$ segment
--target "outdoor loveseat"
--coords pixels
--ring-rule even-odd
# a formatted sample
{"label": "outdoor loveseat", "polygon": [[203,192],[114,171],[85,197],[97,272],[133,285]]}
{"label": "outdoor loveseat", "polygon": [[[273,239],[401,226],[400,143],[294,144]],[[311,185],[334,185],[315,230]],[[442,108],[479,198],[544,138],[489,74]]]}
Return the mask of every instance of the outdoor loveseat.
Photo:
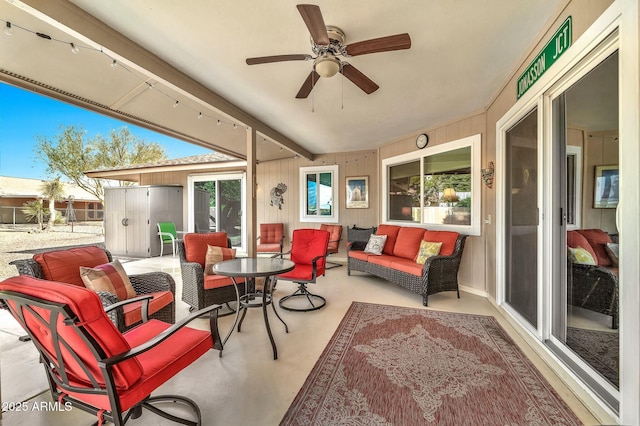
{"label": "outdoor loveseat", "polygon": [[[445,231],[432,231],[422,228],[391,225],[380,225],[377,229],[376,235],[387,235],[381,255],[373,254],[350,246],[348,254],[348,274],[351,275],[351,271],[359,271],[369,273],[381,277],[423,296],[423,305],[428,306],[428,296],[443,291],[456,291],[459,299],[458,273],[465,241],[467,236],[455,232]],[[442,243],[439,254],[426,258],[423,265],[416,262],[421,246],[421,241]]]}

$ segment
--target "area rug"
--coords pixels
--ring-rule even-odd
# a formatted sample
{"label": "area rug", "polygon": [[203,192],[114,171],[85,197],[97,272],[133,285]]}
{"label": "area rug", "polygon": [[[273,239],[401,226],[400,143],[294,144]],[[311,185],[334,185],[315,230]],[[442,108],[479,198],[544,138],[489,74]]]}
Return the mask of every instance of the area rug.
{"label": "area rug", "polygon": [[568,327],[567,332],[567,345],[604,377],[617,387],[619,386],[619,334],[615,332],[602,331]]}
{"label": "area rug", "polygon": [[354,302],[351,306],[282,420],[280,425],[419,425],[426,424],[451,425],[579,425],[579,420],[493,317],[445,312]]}

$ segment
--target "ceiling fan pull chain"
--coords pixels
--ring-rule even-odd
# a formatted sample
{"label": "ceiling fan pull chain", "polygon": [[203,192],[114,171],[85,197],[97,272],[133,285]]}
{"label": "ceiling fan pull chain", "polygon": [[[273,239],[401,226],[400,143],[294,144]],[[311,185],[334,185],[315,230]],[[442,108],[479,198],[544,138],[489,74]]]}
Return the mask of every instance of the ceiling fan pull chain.
{"label": "ceiling fan pull chain", "polygon": [[[315,112],[314,103],[315,95],[314,97],[314,93],[312,90],[311,95],[312,101],[312,105],[311,112],[313,113]],[[312,78],[312,89],[315,85],[315,76],[313,72],[311,76]]]}
{"label": "ceiling fan pull chain", "polygon": [[341,78],[341,108],[343,111],[344,107],[344,78]]}

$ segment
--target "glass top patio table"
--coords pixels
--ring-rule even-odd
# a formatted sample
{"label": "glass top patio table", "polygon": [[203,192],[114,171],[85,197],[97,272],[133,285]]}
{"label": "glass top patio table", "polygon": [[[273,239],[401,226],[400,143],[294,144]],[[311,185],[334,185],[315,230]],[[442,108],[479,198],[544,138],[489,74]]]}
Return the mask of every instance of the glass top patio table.
{"label": "glass top patio table", "polygon": [[[233,325],[222,342],[226,343],[237,323],[239,333],[240,329],[248,308],[261,306],[268,335],[273,350],[274,360],[277,359],[277,348],[270,328],[266,306],[271,303],[275,314],[285,327],[285,330],[288,334],[288,326],[279,315],[272,300],[272,293],[274,276],[295,269],[295,263],[287,259],[273,258],[238,258],[219,262],[212,267],[215,274],[231,277],[236,290],[238,306]],[[255,281],[256,277],[266,277],[262,292],[249,292],[250,288],[255,289]],[[244,278],[245,292],[244,296],[239,295],[236,278]],[[239,313],[242,309],[242,317],[238,323]],[[262,303],[256,303],[259,298]]]}

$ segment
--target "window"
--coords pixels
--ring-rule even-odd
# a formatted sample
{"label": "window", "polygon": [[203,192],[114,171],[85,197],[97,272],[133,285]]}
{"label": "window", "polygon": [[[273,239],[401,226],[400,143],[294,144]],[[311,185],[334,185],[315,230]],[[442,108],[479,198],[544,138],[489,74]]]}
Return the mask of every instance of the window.
{"label": "window", "polygon": [[300,222],[309,222],[338,223],[338,213],[339,207],[335,203],[338,198],[338,165],[330,166],[304,167],[300,168],[300,198],[301,202],[300,207]]}
{"label": "window", "polygon": [[432,229],[451,230],[471,235],[480,235],[480,194],[481,188],[480,167],[480,151],[481,135],[475,135],[445,144],[383,160],[383,198],[383,222],[424,225]]}

